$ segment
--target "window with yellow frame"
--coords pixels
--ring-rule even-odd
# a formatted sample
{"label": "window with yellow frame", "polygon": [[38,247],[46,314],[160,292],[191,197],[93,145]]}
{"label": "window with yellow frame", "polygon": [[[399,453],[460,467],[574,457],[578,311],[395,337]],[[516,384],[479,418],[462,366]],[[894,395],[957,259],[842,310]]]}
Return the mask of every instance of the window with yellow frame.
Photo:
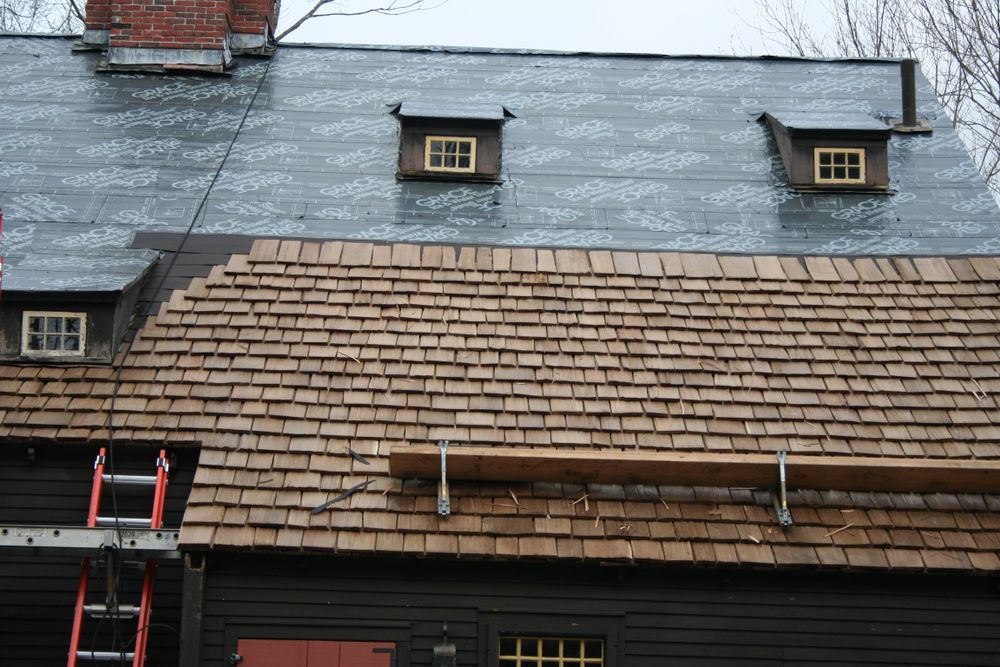
{"label": "window with yellow frame", "polygon": [[501,636],[499,640],[499,652],[498,663],[499,667],[603,667],[605,663],[605,649],[603,640],[592,638],[574,638]]}
{"label": "window with yellow frame", "polygon": [[476,153],[477,141],[475,137],[446,136],[425,136],[424,167],[426,171],[452,173],[474,173],[476,169]]}
{"label": "window with yellow frame", "polygon": [[862,184],[866,183],[865,162],[865,148],[814,147],[814,179],[816,184],[840,184],[851,185]]}

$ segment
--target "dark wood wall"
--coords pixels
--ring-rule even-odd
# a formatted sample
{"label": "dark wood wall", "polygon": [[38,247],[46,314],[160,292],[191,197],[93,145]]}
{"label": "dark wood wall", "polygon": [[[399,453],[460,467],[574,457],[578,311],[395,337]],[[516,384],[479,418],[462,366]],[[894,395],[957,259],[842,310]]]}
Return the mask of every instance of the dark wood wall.
{"label": "dark wood wall", "polygon": [[57,364],[110,361],[113,341],[116,329],[116,303],[90,301],[83,296],[70,300],[46,300],[30,295],[4,293],[4,308],[0,310],[0,355],[6,359],[20,359],[32,364],[31,357],[21,354],[23,317],[25,311],[71,312],[85,314],[86,337],[83,356],[67,357],[56,357],[40,363]]}
{"label": "dark wood wall", "polygon": [[[403,120],[398,176],[405,178],[418,178],[422,180],[431,180],[460,181],[464,180],[495,181],[499,176],[501,169],[501,123],[497,121],[458,119],[434,119],[408,118]],[[425,155],[425,140],[428,135],[446,136],[475,137],[477,141],[475,172],[467,173],[438,173],[426,171],[424,163]]]}
{"label": "dark wood wall", "polygon": [[431,665],[431,646],[440,640],[443,621],[458,649],[458,665],[488,665],[487,650],[499,630],[562,634],[609,631],[611,666],[626,667],[676,665],[793,664],[1000,665],[1000,595],[997,578],[841,573],[786,573],[707,569],[658,569],[551,564],[542,565],[306,556],[214,555],[208,561],[202,658],[204,665],[222,665],[240,637],[398,641],[405,656],[400,665]]}
{"label": "dark wood wall", "polygon": [[[0,550],[0,665],[57,665],[65,663],[80,563],[79,558],[63,557],[9,556]],[[98,447],[70,446],[35,446],[32,462],[27,446],[5,443],[0,448],[0,524],[85,525],[92,477],[92,463]],[[182,572],[179,561],[162,561],[160,566],[154,597],[149,666],[176,666],[178,662],[178,639],[175,632],[180,626]],[[171,475],[164,518],[166,526],[179,526],[197,461],[197,451],[179,451]],[[156,451],[148,448],[137,449],[118,446],[115,451],[118,474],[153,474]],[[150,516],[152,489],[145,487],[118,494],[119,516]],[[122,603],[138,603],[139,568],[124,569]],[[94,640],[95,621],[85,622],[82,647],[88,649],[93,639],[96,650],[107,647],[109,624],[103,624]],[[102,602],[103,571],[91,576],[91,601]],[[121,625],[130,638],[135,631],[135,623],[126,621]],[[102,514],[112,514],[107,495]]]}

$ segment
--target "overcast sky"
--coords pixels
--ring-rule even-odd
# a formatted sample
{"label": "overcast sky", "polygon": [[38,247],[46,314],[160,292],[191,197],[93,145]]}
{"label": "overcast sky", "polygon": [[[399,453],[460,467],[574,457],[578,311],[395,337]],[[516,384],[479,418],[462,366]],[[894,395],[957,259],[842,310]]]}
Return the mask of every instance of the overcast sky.
{"label": "overcast sky", "polygon": [[[425,0],[428,10],[400,16],[382,16],[376,15],[314,19],[286,39],[293,42],[392,44],[495,47],[580,51],[639,52],[674,54],[772,54],[778,49],[767,45],[750,25],[755,19],[755,0],[502,0]],[[308,6],[307,0],[283,0],[282,23],[287,24]],[[819,22],[822,17],[822,0],[799,0]],[[340,0],[346,7],[357,9],[378,4],[375,0]]]}

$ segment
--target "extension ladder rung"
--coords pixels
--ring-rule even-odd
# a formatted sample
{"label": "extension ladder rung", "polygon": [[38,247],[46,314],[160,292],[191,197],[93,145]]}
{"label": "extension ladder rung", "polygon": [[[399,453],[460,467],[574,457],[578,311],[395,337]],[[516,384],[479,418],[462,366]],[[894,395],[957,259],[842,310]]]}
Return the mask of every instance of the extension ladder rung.
{"label": "extension ladder rung", "polygon": [[102,661],[116,661],[121,662],[132,661],[134,658],[134,652],[128,652],[98,651],[78,651],[76,653],[76,657],[81,660]]}
{"label": "extension ladder rung", "polygon": [[103,474],[102,478],[104,482],[112,483],[120,485],[149,486],[155,486],[157,480],[156,476],[144,475]]}
{"label": "extension ladder rung", "polygon": [[[148,559],[145,564],[139,605],[115,605],[117,581],[112,575],[116,564],[120,565],[117,550],[105,544],[109,583],[108,595],[104,604],[86,604],[91,562],[90,556],[83,558],[77,590],[66,667],[77,667],[77,661],[92,661],[108,663],[130,664],[134,667],[145,667],[146,663],[153,591],[158,562],[155,557]],[[101,448],[95,461],[87,528],[108,527],[143,528],[152,532],[161,530],[168,481],[169,465],[165,450],[161,450],[155,464],[156,476],[105,474],[106,450]],[[98,650],[81,650],[84,618],[101,619],[118,619],[133,618],[138,628],[131,643],[132,651]],[[104,483],[110,483],[115,488],[128,485],[152,488],[153,502],[150,518],[99,516],[102,492]],[[125,648],[118,640],[113,647]],[[130,544],[136,544],[135,533]],[[118,532],[118,536],[124,537],[124,533]]]}
{"label": "extension ladder rung", "polygon": [[134,605],[120,605],[109,610],[105,604],[91,604],[83,606],[84,611],[92,617],[99,618],[122,618],[137,617],[139,613],[139,607]]}
{"label": "extension ladder rung", "polygon": [[102,517],[98,516],[96,521],[98,526],[115,526],[117,522],[117,526],[151,527],[151,518],[117,517],[117,521],[115,517]]}

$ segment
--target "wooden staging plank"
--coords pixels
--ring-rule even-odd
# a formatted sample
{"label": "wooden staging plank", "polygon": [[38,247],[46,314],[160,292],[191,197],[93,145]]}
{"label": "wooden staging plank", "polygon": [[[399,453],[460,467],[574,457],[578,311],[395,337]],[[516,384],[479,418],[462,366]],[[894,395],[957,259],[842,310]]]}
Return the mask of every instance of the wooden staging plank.
{"label": "wooden staging plank", "polygon": [[[499,448],[452,445],[447,450],[448,479],[521,482],[541,481],[554,482],[732,487],[774,487],[778,482],[777,455],[670,452],[625,452],[617,451]],[[786,461],[787,488],[853,491],[984,493],[1000,493],[1000,461],[903,459],[788,454]],[[440,450],[432,444],[392,448],[390,455],[390,474],[398,478],[440,478]]]}

